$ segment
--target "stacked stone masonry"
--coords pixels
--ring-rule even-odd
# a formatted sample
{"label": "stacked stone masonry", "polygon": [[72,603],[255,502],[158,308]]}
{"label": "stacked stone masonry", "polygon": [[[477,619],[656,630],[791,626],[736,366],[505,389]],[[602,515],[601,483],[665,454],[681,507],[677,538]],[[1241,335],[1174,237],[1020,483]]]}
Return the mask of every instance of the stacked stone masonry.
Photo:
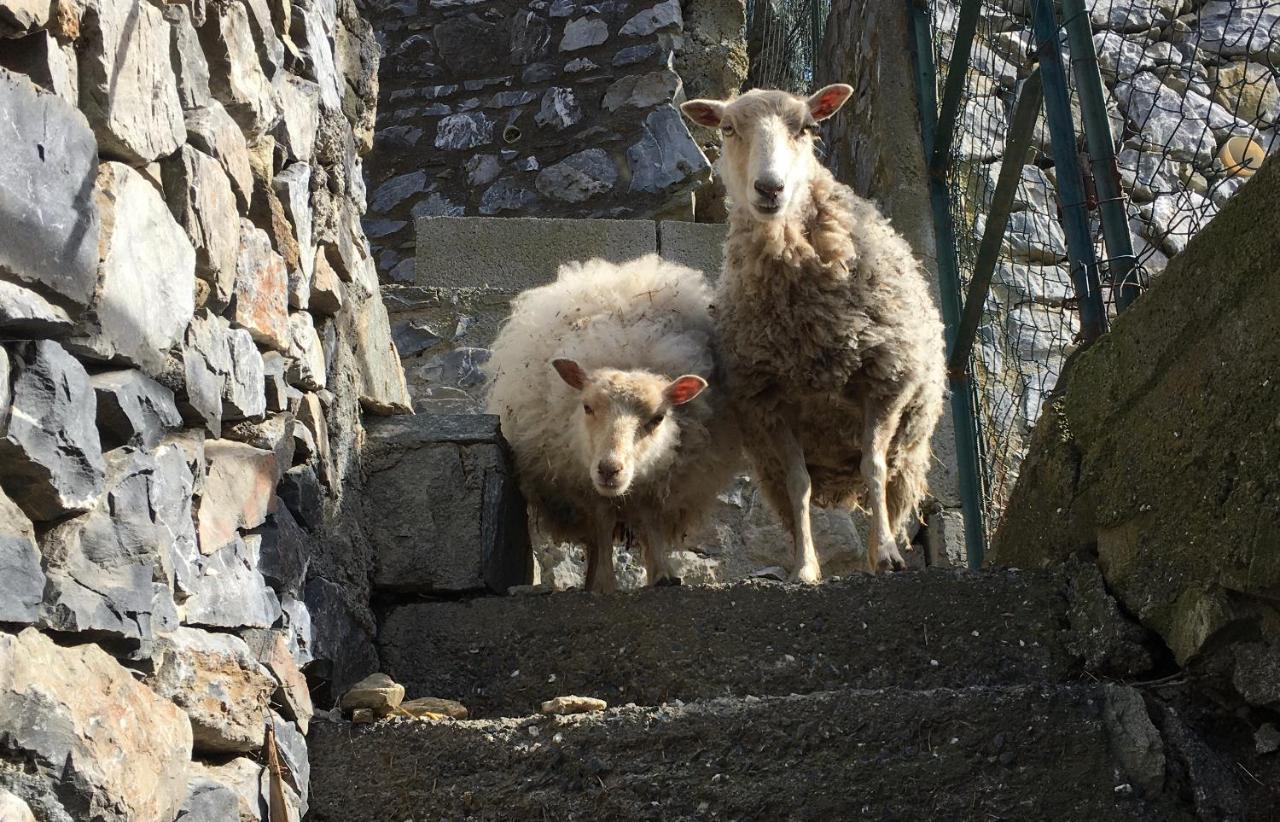
{"label": "stacked stone masonry", "polygon": [[245,820],[266,818],[268,738],[283,765],[283,790],[297,815],[308,805],[306,734],[316,695],[329,694],[370,671],[369,548],[348,510],[360,481],[361,415],[409,411],[409,400],[361,221],[366,201],[361,155],[372,146],[377,54],[372,32],[351,0],[220,0],[164,3],[145,0],[0,0],[0,107],[6,159],[0,165],[0,798],[0,817],[29,809],[39,820]]}
{"label": "stacked stone masonry", "polygon": [[740,47],[743,6],[731,0],[702,0],[692,5],[700,36],[691,43],[679,0],[615,0],[590,5],[569,0],[376,0],[369,11],[383,55],[375,150],[369,168],[369,211],[365,223],[384,280],[414,283],[415,219],[430,216],[531,216],[645,218],[676,212],[692,218],[692,191],[708,182],[711,167],[699,145],[715,145],[707,134],[693,138],[675,106],[685,94],[677,66],[698,72],[723,55],[697,91],[721,95],[736,92],[745,71],[745,46]]}

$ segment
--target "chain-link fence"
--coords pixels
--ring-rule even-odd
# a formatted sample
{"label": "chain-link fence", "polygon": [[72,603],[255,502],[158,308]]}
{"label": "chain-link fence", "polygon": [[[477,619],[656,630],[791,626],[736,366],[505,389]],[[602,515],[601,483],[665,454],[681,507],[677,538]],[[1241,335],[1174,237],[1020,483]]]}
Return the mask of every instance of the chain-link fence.
{"label": "chain-link fence", "polygon": [[[1099,305],[1111,316],[1126,302],[1117,286],[1120,276],[1145,287],[1217,212],[1275,147],[1280,108],[1280,4],[1272,0],[1133,0],[980,0],[966,22],[961,9],[971,0],[925,0],[937,94],[943,113],[937,128],[946,130],[946,81],[960,40],[969,50],[954,112],[954,135],[943,164],[962,300],[978,270],[981,243],[988,220],[1007,221],[990,276],[968,365],[985,533],[994,532],[1018,473],[1030,432],[1070,350],[1082,341],[1080,283],[1089,275],[1101,284]],[[1026,144],[1008,145],[1015,108],[1038,65],[1044,70],[1044,103]],[[1046,118],[1054,99],[1045,50],[1055,45],[1061,55],[1062,115],[1053,129]],[[1105,217],[1109,203],[1119,204],[1108,230],[1128,235],[1133,256],[1115,254],[1115,238],[1103,245]],[[997,179],[1008,162],[1019,166],[1010,202],[996,202]],[[1092,67],[1090,50],[1096,55],[1101,94],[1083,96],[1075,84]],[[1073,207],[1083,229],[1083,243],[1070,248]],[[1033,15],[1054,15],[1037,37]],[[1055,158],[1055,146],[1074,154]],[[1062,179],[1066,167],[1076,179]]]}
{"label": "chain-link fence", "polygon": [[821,46],[825,22],[830,11],[830,0],[747,0],[746,7],[749,68],[745,88],[776,88],[804,94],[810,93],[813,80],[813,67]]}

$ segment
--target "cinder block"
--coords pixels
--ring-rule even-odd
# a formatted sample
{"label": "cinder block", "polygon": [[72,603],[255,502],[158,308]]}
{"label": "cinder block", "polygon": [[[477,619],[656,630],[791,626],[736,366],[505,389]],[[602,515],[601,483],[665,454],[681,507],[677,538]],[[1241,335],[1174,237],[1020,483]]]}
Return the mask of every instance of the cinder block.
{"label": "cinder block", "polygon": [[702,271],[709,281],[716,281],[721,270],[723,258],[723,247],[727,231],[726,224],[675,221],[663,221],[658,224],[659,248],[662,258]]}
{"label": "cinder block", "polygon": [[657,251],[656,223],[645,220],[455,217],[423,217],[417,221],[416,283],[423,286],[464,287],[488,287],[516,292],[552,281],[559,266],[564,262],[601,257],[618,263]]}
{"label": "cinder block", "polygon": [[377,589],[416,593],[480,591],[504,592],[513,585],[531,584],[533,570],[524,499],[518,489],[508,451],[500,433],[497,416],[466,414],[422,414],[369,420],[364,459],[367,478],[363,496],[365,524],[375,554],[374,585]]}

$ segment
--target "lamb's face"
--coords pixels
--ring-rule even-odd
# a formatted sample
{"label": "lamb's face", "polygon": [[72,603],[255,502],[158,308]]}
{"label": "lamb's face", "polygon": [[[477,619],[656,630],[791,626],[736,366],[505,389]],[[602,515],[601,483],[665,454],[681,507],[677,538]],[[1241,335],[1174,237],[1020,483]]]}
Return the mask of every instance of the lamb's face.
{"label": "lamb's face", "polygon": [[599,369],[586,374],[574,361],[561,359],[553,363],[563,380],[580,393],[581,402],[575,413],[580,445],[579,456],[595,490],[604,497],[618,497],[626,494],[634,485],[670,463],[679,441],[679,422],[670,415],[672,409],[693,399],[707,386],[701,377],[686,375],[672,381],[646,372]]}
{"label": "lamb's face", "polygon": [[732,101],[694,100],[682,104],[683,113],[698,125],[719,128],[724,139],[718,167],[728,194],[736,206],[760,221],[783,220],[806,199],[809,183],[818,165],[814,152],[818,122],[832,116],[852,94],[851,86],[836,84],[824,88],[807,99],[777,90],[753,90]]}

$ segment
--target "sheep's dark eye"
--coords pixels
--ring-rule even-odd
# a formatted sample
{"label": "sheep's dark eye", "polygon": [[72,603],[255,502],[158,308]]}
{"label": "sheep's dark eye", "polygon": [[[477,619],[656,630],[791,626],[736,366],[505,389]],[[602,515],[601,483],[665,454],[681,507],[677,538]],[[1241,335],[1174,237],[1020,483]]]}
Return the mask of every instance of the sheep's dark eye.
{"label": "sheep's dark eye", "polygon": [[801,137],[807,135],[811,137],[816,137],[818,133],[818,127],[816,123],[810,123],[801,126],[796,136]]}
{"label": "sheep's dark eye", "polygon": [[583,407],[584,413],[587,415],[593,415],[594,411],[592,407],[588,404],[584,404]]}
{"label": "sheep's dark eye", "polygon": [[657,414],[648,421],[645,427],[647,431],[651,432],[657,428],[664,420],[664,414]]}
{"label": "sheep's dark eye", "polygon": [[732,137],[735,135],[735,131],[733,127],[728,125],[722,125],[721,128],[722,135],[725,137]]}

